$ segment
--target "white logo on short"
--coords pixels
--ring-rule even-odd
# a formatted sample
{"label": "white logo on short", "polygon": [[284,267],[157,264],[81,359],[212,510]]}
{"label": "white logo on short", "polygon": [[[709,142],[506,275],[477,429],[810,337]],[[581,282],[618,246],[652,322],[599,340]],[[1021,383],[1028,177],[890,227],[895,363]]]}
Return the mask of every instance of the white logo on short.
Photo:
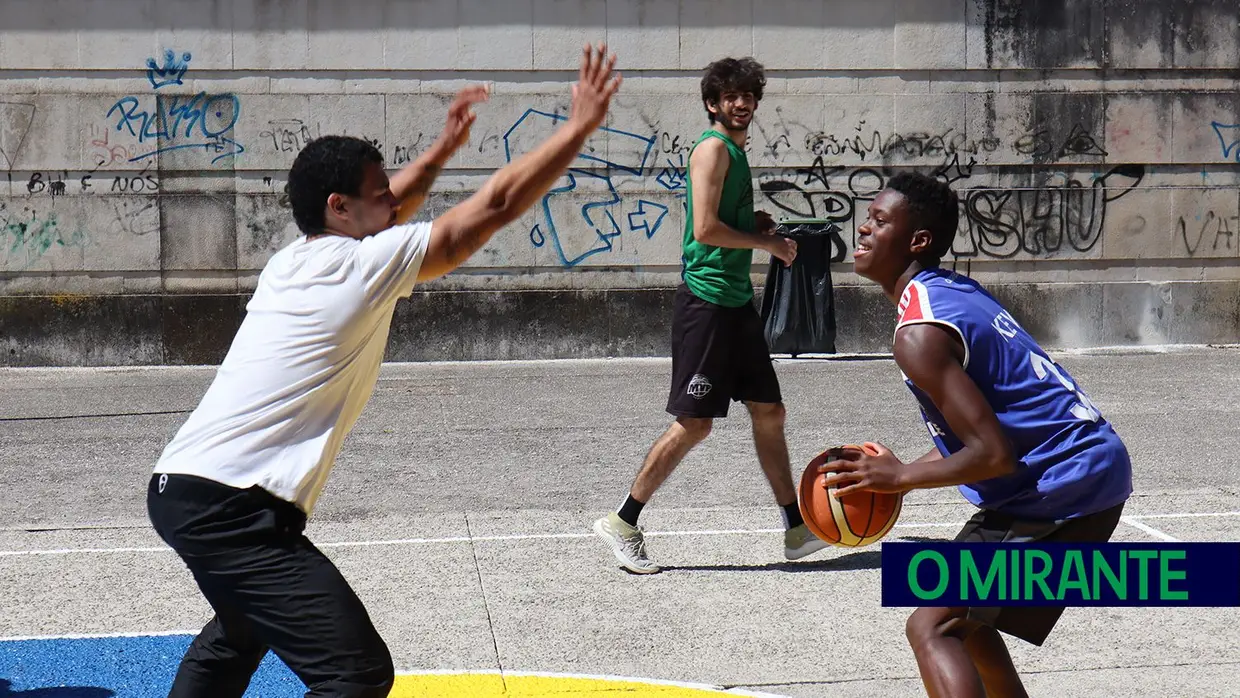
{"label": "white logo on short", "polygon": [[167,474],[161,474],[158,483],[158,492],[161,493],[164,491],[168,478]]}
{"label": "white logo on short", "polygon": [[704,374],[695,374],[692,378],[688,386],[687,393],[696,399],[702,399],[711,391],[712,385],[709,379]]}

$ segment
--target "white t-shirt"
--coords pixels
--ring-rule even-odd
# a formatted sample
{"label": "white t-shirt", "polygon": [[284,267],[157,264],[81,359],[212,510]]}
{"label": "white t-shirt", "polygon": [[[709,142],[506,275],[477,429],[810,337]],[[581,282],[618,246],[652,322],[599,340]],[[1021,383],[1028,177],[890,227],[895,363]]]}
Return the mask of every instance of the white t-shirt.
{"label": "white t-shirt", "polygon": [[395,303],[411,293],[428,246],[432,224],[423,222],[397,226],[361,240],[338,236],[296,240],[272,256],[261,274],[239,331],[203,399],[165,449],[153,472],[195,475],[241,489],[257,485],[311,513],[345,439],[372,394],[385,350]]}

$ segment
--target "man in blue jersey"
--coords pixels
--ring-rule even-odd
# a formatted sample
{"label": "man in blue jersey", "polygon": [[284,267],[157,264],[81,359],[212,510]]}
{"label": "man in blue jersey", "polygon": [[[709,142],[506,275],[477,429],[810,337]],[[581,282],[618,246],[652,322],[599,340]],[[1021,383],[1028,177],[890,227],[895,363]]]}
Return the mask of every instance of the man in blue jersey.
{"label": "man in blue jersey", "polygon": [[[978,510],[955,538],[961,542],[1109,541],[1132,489],[1130,459],[1124,444],[1069,373],[1052,361],[1015,319],[974,280],[939,267],[957,232],[958,198],[946,184],[921,174],[896,175],[869,206],[867,220],[860,226],[854,259],[856,273],[879,284],[899,311],[892,353],[919,406],[936,448],[906,466],[884,447],[876,457],[851,449],[839,449],[838,460],[821,467],[842,496],[854,491],[897,492],[954,485]],[[914,611],[905,628],[926,689],[930,696],[1026,696],[1000,631],[1041,646],[1062,613],[1063,608],[1029,607],[977,608],[924,608]]]}

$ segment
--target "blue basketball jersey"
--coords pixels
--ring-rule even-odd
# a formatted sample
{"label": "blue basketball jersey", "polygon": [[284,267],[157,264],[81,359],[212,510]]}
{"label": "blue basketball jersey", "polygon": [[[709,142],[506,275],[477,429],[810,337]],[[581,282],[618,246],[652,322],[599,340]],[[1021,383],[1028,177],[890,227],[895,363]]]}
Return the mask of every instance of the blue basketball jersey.
{"label": "blue basketball jersey", "polygon": [[[921,270],[905,288],[899,304],[898,329],[915,323],[932,323],[949,328],[962,339],[965,353],[964,368],[990,404],[1011,444],[1018,462],[1016,473],[959,487],[962,494],[976,506],[1023,518],[1060,520],[1102,511],[1126,501],[1132,491],[1130,457],[1123,442],[1067,370],[1056,364],[999,303],[973,279],[939,268]],[[905,382],[919,403],[932,439],[944,457],[964,448],[932,401],[905,376]]]}

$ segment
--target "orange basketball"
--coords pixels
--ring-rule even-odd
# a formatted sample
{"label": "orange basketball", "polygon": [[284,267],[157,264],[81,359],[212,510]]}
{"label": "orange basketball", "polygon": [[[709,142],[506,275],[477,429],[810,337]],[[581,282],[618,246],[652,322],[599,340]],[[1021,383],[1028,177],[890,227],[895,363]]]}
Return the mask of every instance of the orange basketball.
{"label": "orange basketball", "polygon": [[[818,472],[818,467],[832,460],[829,449],[815,457],[803,472],[798,493],[799,507],[807,527],[820,539],[838,547],[863,547],[877,542],[887,535],[897,520],[902,506],[903,494],[885,494],[870,492],[855,492],[838,499],[831,495],[837,489],[835,485],[827,486],[824,481],[828,474]],[[861,446],[848,445],[843,448],[858,449],[872,455],[879,454],[872,444],[868,442]]]}

